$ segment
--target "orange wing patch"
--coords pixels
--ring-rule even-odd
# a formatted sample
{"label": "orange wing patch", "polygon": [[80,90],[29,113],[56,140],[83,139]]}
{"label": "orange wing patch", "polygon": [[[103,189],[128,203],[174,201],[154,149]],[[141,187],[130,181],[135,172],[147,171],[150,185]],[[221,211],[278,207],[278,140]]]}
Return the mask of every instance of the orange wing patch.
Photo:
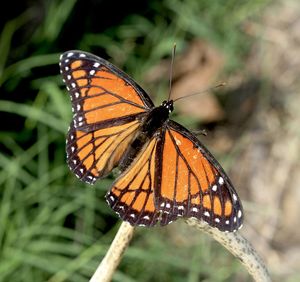
{"label": "orange wing patch", "polygon": [[75,51],[71,51],[61,55],[60,65],[62,74],[68,90],[70,92],[72,103],[72,108],[74,115],[74,127],[87,132],[102,127],[106,127],[108,123],[112,122],[122,124],[137,119],[146,113],[153,107],[153,103],[145,92],[124,73],[106,61],[102,59],[87,53]]}
{"label": "orange wing patch", "polygon": [[195,217],[199,219],[203,219],[211,225],[217,227],[221,230],[228,231],[236,230],[241,224],[242,220],[242,208],[236,194],[227,177],[220,167],[197,139],[189,132],[181,126],[176,123],[171,121],[169,126],[166,126],[164,137],[158,144],[161,148],[158,152],[158,158],[161,158],[158,173],[158,178],[161,182],[157,181],[157,190],[155,200],[156,208],[162,212],[161,221],[161,225],[168,224],[179,217]]}
{"label": "orange wing patch", "polygon": [[155,225],[159,218],[159,211],[155,208],[154,199],[155,156],[157,141],[154,137],[149,143],[145,145],[134,161],[114,183],[111,190],[106,194],[106,200],[113,210],[118,213],[121,218],[125,221],[128,221],[131,225],[150,226]]}
{"label": "orange wing patch", "polygon": [[82,180],[91,184],[95,182],[97,178],[103,177],[111,171],[117,165],[124,154],[128,146],[132,141],[135,136],[140,124],[138,121],[133,121],[122,125],[118,125],[107,128],[105,128],[90,132],[86,132],[78,130],[71,124],[68,135],[67,142],[67,158],[68,164],[72,171]]}

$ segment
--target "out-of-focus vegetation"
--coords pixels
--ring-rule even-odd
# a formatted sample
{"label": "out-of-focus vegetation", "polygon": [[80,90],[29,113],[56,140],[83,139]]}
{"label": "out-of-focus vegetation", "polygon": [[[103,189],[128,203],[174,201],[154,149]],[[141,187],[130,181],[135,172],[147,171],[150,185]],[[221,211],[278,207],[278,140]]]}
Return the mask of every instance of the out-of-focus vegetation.
{"label": "out-of-focus vegetation", "polygon": [[[245,33],[245,21],[258,19],[270,0],[239,1],[235,0],[221,1],[176,0],[150,1],[25,1],[18,9],[13,7],[6,15],[1,10],[3,25],[0,37],[0,109],[1,113],[0,158],[0,281],[87,281],[108,248],[119,225],[119,220],[106,204],[104,197],[113,179],[113,175],[99,182],[93,187],[81,183],[69,170],[65,161],[65,137],[71,117],[71,108],[68,94],[61,81],[58,64],[59,54],[70,49],[81,49],[108,59],[131,75],[143,86],[143,75],[163,58],[168,58],[175,41],[179,55],[195,37],[205,40],[218,47],[226,57],[224,72],[228,75],[239,70],[244,71],[244,64],[254,38]],[[137,229],[135,237],[114,277],[115,281],[237,281],[247,281],[247,275],[240,264],[222,248],[207,237],[191,229],[179,221],[165,228]],[[161,101],[167,94],[168,77],[164,77],[153,100]]]}

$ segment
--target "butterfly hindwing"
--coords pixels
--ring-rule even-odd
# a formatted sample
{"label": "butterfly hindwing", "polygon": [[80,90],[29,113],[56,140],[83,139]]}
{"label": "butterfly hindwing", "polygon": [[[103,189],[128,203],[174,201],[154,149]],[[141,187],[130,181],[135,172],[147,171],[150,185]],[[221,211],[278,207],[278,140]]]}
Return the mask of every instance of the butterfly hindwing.
{"label": "butterfly hindwing", "polygon": [[230,181],[221,167],[208,151],[192,133],[179,124],[170,120],[164,128],[164,133],[158,142],[157,159],[157,166],[155,198],[155,205],[162,213],[161,225],[165,225],[180,217],[194,217],[205,221],[223,231],[232,231],[236,230],[241,226],[243,219],[243,213],[240,201]]}
{"label": "butterfly hindwing", "polygon": [[112,124],[122,124],[134,120],[148,112],[154,106],[151,100],[144,90],[138,85],[126,74],[110,63],[103,59],[86,52],[78,51],[68,51],[61,55],[60,62],[60,66],[63,79],[70,94],[72,103],[74,127],[81,130],[88,131],[110,126]]}
{"label": "butterfly hindwing", "polygon": [[154,138],[147,143],[145,145],[134,161],[120,176],[113,184],[111,190],[107,193],[106,198],[107,202],[115,212],[117,212],[122,219],[128,222],[132,225],[152,226],[156,224],[159,218],[159,213],[154,204],[154,193],[155,161],[157,142],[156,138]]}
{"label": "butterfly hindwing", "polygon": [[66,149],[67,151],[67,161],[70,168],[75,174],[79,178],[83,181],[92,184],[99,178],[103,177],[109,173],[113,168],[119,164],[120,159],[121,159],[138,131],[139,125],[139,121],[132,121],[125,124],[117,125],[88,132],[83,131],[76,129],[73,123],[71,125],[68,133]]}

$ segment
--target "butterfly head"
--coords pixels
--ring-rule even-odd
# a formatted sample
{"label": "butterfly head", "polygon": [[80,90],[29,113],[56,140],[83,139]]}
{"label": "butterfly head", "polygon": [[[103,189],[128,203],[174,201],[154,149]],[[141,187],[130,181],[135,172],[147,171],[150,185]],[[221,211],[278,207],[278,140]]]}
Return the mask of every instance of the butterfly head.
{"label": "butterfly head", "polygon": [[167,109],[170,114],[174,109],[173,104],[173,100],[169,100],[167,101],[163,101],[161,106]]}

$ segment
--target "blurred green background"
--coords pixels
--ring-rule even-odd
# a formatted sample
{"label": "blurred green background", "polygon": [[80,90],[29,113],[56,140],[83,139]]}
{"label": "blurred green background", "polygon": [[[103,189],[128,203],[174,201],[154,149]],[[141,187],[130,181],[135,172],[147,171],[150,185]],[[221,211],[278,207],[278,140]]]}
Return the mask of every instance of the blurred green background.
{"label": "blurred green background", "polygon": [[[263,204],[258,209],[246,182],[254,176],[244,177],[243,173],[252,169],[248,158],[239,157],[252,140],[253,132],[260,133],[254,125],[265,123],[264,115],[258,120],[257,113],[279,111],[281,118],[286,99],[282,100],[281,90],[272,82],[282,76],[271,77],[267,65],[257,67],[256,63],[261,63],[261,41],[270,40],[262,37],[268,10],[274,9],[275,16],[279,15],[275,1],[265,0],[241,1],[156,0],[152,1],[77,1],[73,0],[57,1],[26,1],[8,2],[8,9],[1,9],[0,62],[0,112],[1,118],[0,151],[0,281],[88,281],[107,250],[121,222],[107,205],[103,197],[113,181],[114,175],[97,182],[95,186],[91,187],[80,182],[67,167],[65,159],[65,139],[68,126],[72,117],[69,96],[61,80],[58,64],[60,54],[71,49],[78,49],[90,52],[107,59],[128,73],[147,90],[157,104],[168,95],[168,75],[164,76],[155,84],[147,82],[144,75],[170,58],[173,42],[177,43],[178,58],[186,51],[193,40],[202,40],[221,52],[224,63],[217,71],[219,78],[231,79],[229,85],[216,94],[217,100],[224,112],[222,118],[210,121],[187,117],[179,111],[174,114],[176,119],[192,129],[205,128],[209,129],[209,136],[201,139],[215,154],[233,179],[242,198],[248,218],[255,213],[261,218],[259,211],[268,216],[275,213],[272,207]],[[241,265],[223,248],[211,239],[188,226],[182,220],[163,228],[137,228],[134,238],[114,277],[114,281],[252,281]],[[252,228],[247,234],[266,260],[269,254],[286,248],[282,239],[275,238],[276,248],[271,247],[274,237],[270,238],[269,233],[260,235],[257,222],[252,223]],[[285,277],[284,281],[296,281],[299,277],[291,263],[283,269],[275,271],[275,277]],[[268,261],[271,270],[275,269],[281,253],[276,253],[275,260]],[[280,123],[270,122],[271,128],[280,128]],[[263,226],[267,227],[270,221],[266,219]],[[274,99],[273,93],[280,93]]]}

